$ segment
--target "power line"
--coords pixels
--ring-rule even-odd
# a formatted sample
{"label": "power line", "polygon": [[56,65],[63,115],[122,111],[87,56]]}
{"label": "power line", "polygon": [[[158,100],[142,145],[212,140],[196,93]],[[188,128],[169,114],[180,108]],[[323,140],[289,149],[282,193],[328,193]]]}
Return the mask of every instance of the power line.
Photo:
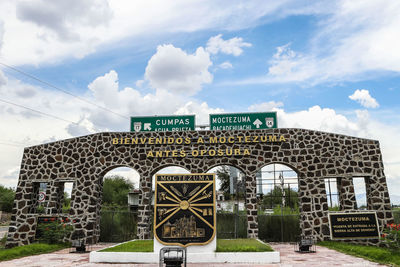
{"label": "power line", "polygon": [[25,143],[19,142],[8,140],[0,139],[0,143],[12,145],[27,146],[32,146],[32,144]]}
{"label": "power line", "polygon": [[123,118],[125,118],[129,119],[129,117],[124,115],[122,115],[107,108],[99,105],[97,104],[75,95],[65,90],[38,78],[30,74],[20,70],[12,66],[6,64],[2,62],[0,62],[0,64],[21,74],[39,82],[64,93],[80,100],[89,104],[96,106],[96,107],[112,113]]}
{"label": "power line", "polygon": [[55,119],[61,120],[65,122],[72,123],[76,125],[80,125],[78,123],[65,119],[61,118],[57,116],[42,112],[28,107],[11,102],[3,99],[0,99],[0,101],[5,103],[9,104],[22,108],[38,113],[42,115],[43,115],[54,118]]}
{"label": "power line", "polygon": [[25,146],[19,145],[8,143],[0,142],[0,145],[5,145],[17,147],[23,147]]}

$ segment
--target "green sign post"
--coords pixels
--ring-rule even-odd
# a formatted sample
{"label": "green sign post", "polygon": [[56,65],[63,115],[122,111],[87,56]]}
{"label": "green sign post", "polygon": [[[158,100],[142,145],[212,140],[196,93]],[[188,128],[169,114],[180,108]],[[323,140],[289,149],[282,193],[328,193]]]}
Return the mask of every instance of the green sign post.
{"label": "green sign post", "polygon": [[195,115],[178,115],[176,116],[151,116],[131,117],[131,131],[139,132],[144,131],[176,131],[195,130]]}
{"label": "green sign post", "polygon": [[276,112],[266,112],[262,113],[239,113],[217,114],[210,114],[210,130],[245,130],[264,129],[277,128],[277,116]]}

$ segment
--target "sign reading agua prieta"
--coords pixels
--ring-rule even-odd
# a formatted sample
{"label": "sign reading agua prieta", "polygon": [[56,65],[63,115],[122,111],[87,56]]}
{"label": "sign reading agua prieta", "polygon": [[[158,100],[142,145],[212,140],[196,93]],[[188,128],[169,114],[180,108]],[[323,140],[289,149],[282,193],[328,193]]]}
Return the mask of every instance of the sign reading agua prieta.
{"label": "sign reading agua prieta", "polygon": [[208,243],[215,237],[216,227],[215,188],[215,174],[158,174],[155,180],[155,201],[154,224],[154,235],[159,242],[165,245],[177,245],[185,247],[191,245],[204,245]]}

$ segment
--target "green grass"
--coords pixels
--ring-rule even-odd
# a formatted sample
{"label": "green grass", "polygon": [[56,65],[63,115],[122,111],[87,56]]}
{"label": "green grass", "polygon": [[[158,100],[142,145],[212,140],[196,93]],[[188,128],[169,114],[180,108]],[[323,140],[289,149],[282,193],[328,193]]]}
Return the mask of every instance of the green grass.
{"label": "green grass", "polygon": [[52,252],[68,247],[67,245],[63,244],[42,244],[36,243],[34,244],[33,244],[6,249],[0,249],[0,261],[4,261],[23,257],[28,256]]}
{"label": "green grass", "polygon": [[357,245],[339,242],[329,241],[325,241],[323,242],[319,242],[318,245],[322,246],[342,252],[346,254],[359,257],[375,262],[395,266],[400,266],[400,252],[394,252],[386,248],[382,248],[378,247],[370,246]]}
{"label": "green grass", "polygon": [[255,239],[217,239],[217,247],[216,252],[260,252],[273,251],[273,249],[269,246],[263,243],[262,243]]}
{"label": "green grass", "polygon": [[[274,251],[271,247],[254,239],[217,239],[217,252],[257,252]],[[101,250],[101,252],[153,252],[153,240],[135,240],[121,244],[114,247],[108,248]]]}
{"label": "green grass", "polygon": [[153,252],[153,240],[135,240],[133,241],[127,242],[116,246],[114,247],[104,249],[99,252]]}

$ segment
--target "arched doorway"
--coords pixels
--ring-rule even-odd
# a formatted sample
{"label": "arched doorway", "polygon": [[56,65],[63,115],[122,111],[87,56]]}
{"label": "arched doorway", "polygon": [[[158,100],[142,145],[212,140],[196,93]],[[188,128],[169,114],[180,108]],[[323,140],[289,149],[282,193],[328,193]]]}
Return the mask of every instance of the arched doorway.
{"label": "arched doorway", "polygon": [[117,167],[107,172],[101,180],[101,207],[99,208],[100,230],[99,242],[121,242],[130,240],[137,237],[137,212],[139,201],[139,192],[138,188],[140,179],[139,173],[134,169],[126,167]]}
{"label": "arched doorway", "polygon": [[217,238],[247,238],[247,221],[245,201],[245,175],[240,169],[230,165],[217,165],[206,172],[211,173],[216,173],[216,185],[217,190],[216,194],[217,212]]}
{"label": "arched doorway", "polygon": [[299,207],[299,185],[297,171],[286,165],[277,163],[273,163],[265,166],[257,172],[257,190],[258,212],[258,218],[259,238],[268,241],[282,242],[295,241],[300,234]]}

